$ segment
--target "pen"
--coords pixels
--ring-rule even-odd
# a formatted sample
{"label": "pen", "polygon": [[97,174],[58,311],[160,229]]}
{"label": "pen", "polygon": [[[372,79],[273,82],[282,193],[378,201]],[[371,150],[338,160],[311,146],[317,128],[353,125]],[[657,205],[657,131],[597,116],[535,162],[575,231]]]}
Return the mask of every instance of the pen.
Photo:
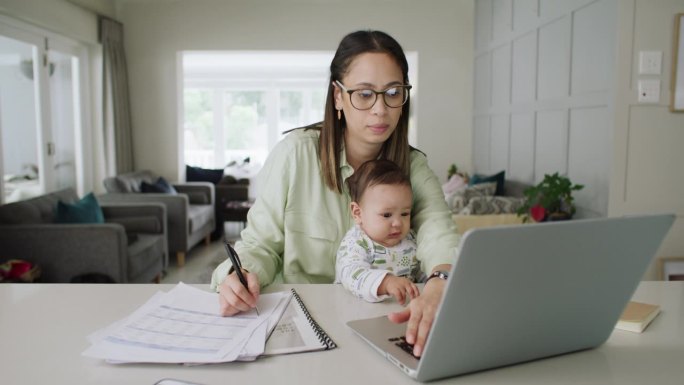
{"label": "pen", "polygon": [[[225,247],[227,251],[229,257],[236,273],[239,279],[243,286],[249,290],[246,278],[242,272],[242,266],[238,255],[231,245],[227,242],[225,242]],[[255,306],[256,312],[258,316],[259,314],[258,307]]]}

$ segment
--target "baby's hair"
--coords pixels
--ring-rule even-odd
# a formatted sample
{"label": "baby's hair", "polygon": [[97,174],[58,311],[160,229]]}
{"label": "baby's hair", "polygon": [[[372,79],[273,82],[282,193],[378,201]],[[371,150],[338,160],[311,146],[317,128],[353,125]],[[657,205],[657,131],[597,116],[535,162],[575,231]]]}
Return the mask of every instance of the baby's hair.
{"label": "baby's hair", "polygon": [[366,189],[376,185],[397,185],[411,187],[410,177],[404,173],[400,167],[395,163],[386,159],[379,159],[365,162],[346,180],[350,192],[351,200],[355,202],[359,202]]}

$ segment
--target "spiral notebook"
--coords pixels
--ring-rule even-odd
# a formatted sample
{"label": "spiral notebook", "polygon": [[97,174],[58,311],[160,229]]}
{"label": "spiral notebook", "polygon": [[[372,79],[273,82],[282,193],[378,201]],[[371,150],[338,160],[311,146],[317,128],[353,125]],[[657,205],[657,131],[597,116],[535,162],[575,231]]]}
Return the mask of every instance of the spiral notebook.
{"label": "spiral notebook", "polygon": [[264,355],[273,355],[325,350],[333,349],[337,347],[335,343],[313,318],[307,309],[301,298],[295,290],[291,289],[292,296],[288,305],[276,326],[269,337],[266,343]]}

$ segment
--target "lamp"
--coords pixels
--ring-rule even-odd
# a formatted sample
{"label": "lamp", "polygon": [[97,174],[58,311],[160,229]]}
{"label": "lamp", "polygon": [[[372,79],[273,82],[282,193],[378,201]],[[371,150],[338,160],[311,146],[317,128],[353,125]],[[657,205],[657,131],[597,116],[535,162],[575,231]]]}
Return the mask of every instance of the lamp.
{"label": "lamp", "polygon": [[[33,62],[30,58],[29,60],[24,60],[20,62],[20,69],[23,75],[27,78],[31,80],[33,80]],[[52,62],[50,62],[49,65],[49,74],[51,77],[54,73],[56,65]]]}

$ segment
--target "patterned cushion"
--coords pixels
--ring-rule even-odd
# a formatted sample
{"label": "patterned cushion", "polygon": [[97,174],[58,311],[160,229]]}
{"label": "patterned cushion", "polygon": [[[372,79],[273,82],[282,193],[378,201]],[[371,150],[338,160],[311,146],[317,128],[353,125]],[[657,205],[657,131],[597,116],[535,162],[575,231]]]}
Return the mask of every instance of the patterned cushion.
{"label": "patterned cushion", "polygon": [[460,211],[459,214],[473,215],[494,214],[504,214],[515,213],[518,208],[522,206],[524,202],[524,198],[493,196],[481,196],[479,197],[475,197],[469,200],[467,206]]}
{"label": "patterned cushion", "polygon": [[446,201],[452,212],[458,213],[468,205],[470,200],[476,197],[480,197],[493,196],[496,189],[496,182],[488,182],[466,187],[465,189],[459,190],[447,197]]}

